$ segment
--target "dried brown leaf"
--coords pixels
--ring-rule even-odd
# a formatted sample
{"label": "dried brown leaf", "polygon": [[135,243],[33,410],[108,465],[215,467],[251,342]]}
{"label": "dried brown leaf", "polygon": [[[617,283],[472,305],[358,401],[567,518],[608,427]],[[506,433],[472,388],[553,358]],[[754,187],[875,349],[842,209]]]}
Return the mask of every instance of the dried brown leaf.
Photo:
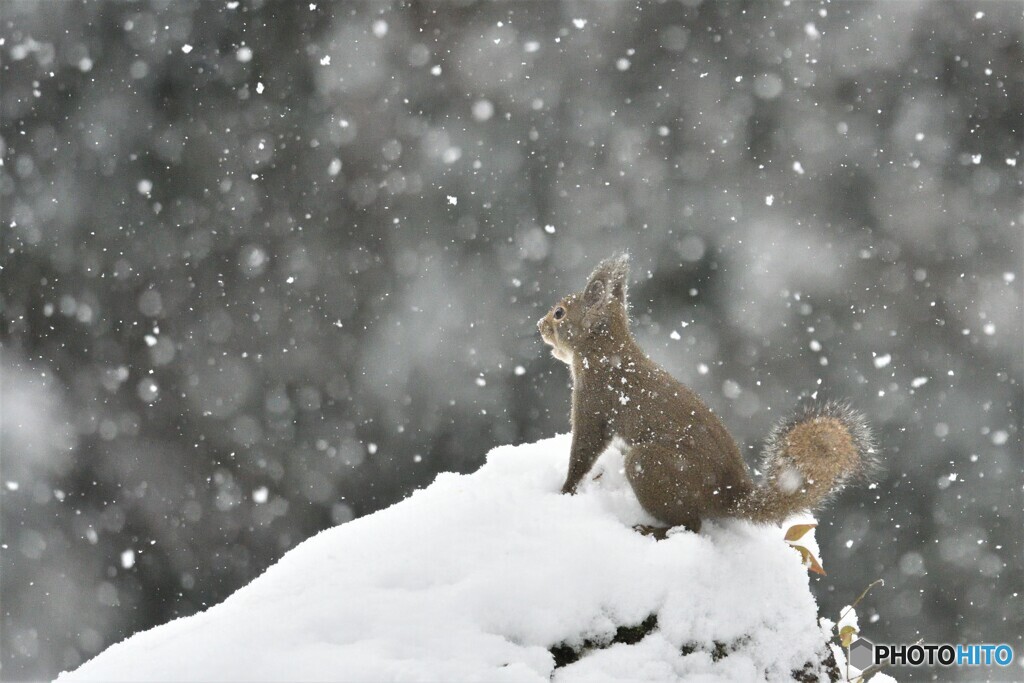
{"label": "dried brown leaf", "polygon": [[801,555],[804,565],[807,566],[809,570],[824,576],[827,575],[825,571],[815,556],[811,552],[810,550],[803,546],[793,545],[792,547],[796,549]]}
{"label": "dried brown leaf", "polygon": [[785,541],[790,542],[797,541],[809,531],[818,525],[811,523],[813,524],[799,524],[791,526],[785,533]]}

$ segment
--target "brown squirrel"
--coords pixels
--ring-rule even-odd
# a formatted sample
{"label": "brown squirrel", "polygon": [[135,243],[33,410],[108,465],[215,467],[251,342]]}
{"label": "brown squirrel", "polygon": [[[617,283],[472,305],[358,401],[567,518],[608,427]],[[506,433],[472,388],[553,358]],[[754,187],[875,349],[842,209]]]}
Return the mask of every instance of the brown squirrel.
{"label": "brown squirrel", "polygon": [[[569,469],[562,491],[571,495],[615,436],[624,441],[625,473],[642,507],[661,522],[698,531],[705,517],[737,517],[760,523],[778,523],[794,513],[816,509],[852,478],[866,479],[875,466],[875,450],[871,433],[862,415],[841,404],[831,403],[805,408],[800,415],[773,428],[763,452],[764,482],[755,486],[735,442],[720,419],[689,389],[657,365],[641,350],[630,331],[627,304],[628,254],[600,262],[583,291],[562,298],[538,324],[539,331],[555,357],[570,366],[572,373],[572,440]],[[662,537],[665,530],[646,527],[640,529]]]}

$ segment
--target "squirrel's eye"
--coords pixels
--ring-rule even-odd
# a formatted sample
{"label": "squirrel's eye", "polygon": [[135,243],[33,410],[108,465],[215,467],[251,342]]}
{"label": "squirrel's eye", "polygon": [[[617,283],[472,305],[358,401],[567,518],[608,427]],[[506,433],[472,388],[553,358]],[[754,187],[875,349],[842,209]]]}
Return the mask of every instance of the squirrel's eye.
{"label": "squirrel's eye", "polygon": [[563,318],[565,314],[565,308],[559,307],[555,309],[553,316],[555,320],[559,320]]}

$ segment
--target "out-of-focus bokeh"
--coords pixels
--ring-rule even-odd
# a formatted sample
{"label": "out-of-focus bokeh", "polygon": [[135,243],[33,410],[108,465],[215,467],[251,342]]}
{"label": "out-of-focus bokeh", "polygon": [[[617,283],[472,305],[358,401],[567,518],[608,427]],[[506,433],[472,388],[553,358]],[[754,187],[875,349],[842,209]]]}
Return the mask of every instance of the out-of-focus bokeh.
{"label": "out-of-focus bokeh", "polygon": [[636,333],[649,352],[722,414],[754,462],[760,438],[803,397],[848,398],[876,424],[887,467],[876,488],[846,491],[820,519],[826,578],[812,579],[824,614],[835,618],[874,578],[886,579],[860,606],[863,634],[879,642],[1009,642],[1023,657],[1022,266],[1024,54],[1020,3],[618,3],[287,3],[246,1],[97,3],[8,0],[0,6],[0,208],[2,212],[2,472],[2,678],[49,678],[135,632],[218,603],[313,533],[393,504],[444,470],[472,471],[495,444],[527,442],[568,430],[569,374],[537,341],[533,324],[558,297],[581,286],[596,260],[625,249],[633,255],[632,307]]}

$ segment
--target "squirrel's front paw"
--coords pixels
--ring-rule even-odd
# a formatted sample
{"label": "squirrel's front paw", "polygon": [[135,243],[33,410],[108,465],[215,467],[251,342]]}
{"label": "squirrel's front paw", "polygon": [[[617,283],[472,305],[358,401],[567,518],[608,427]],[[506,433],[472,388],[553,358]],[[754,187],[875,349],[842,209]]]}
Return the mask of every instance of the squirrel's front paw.
{"label": "squirrel's front paw", "polygon": [[560,492],[564,495],[564,494],[575,495],[576,493],[576,486],[574,485],[564,484]]}

